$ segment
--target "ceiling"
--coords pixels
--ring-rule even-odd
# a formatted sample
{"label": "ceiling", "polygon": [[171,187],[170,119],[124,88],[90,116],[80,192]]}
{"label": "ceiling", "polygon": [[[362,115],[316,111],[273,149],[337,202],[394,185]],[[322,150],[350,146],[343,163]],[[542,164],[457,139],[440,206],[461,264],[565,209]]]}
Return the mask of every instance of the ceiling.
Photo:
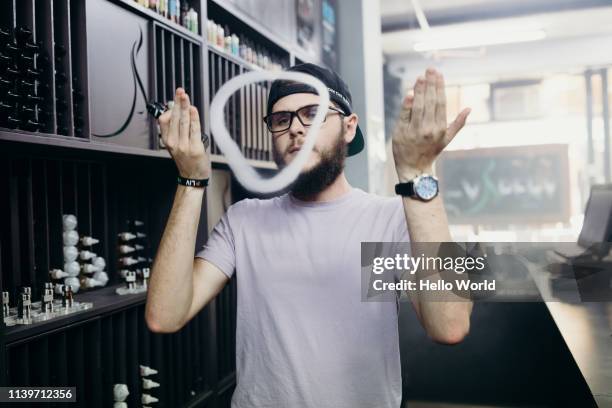
{"label": "ceiling", "polygon": [[[612,66],[612,27],[612,1],[608,0],[417,0],[431,29],[422,30],[417,20],[413,7],[413,0],[380,0],[383,50],[385,61],[390,72],[412,82],[426,67],[435,65],[438,69],[443,69],[448,79],[455,82],[492,77],[496,80],[549,72],[566,72],[591,67]],[[545,31],[545,39],[525,43],[514,43],[425,52],[415,52],[415,44],[441,38],[446,40],[464,37],[489,38],[501,32],[517,32],[521,31]]]}
{"label": "ceiling", "polygon": [[[526,16],[530,15],[610,6],[611,2],[607,0],[418,0],[431,27],[446,25],[503,18]],[[418,29],[419,27],[412,4],[412,0],[380,0],[382,20],[382,29],[383,33],[400,30],[411,29]]]}

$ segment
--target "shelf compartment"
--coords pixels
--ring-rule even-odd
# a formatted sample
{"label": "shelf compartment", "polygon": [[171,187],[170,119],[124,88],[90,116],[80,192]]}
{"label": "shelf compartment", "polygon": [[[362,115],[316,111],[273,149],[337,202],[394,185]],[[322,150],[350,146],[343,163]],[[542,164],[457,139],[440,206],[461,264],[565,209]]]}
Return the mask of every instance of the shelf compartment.
{"label": "shelf compartment", "polygon": [[194,317],[181,331],[171,334],[156,334],[149,331],[144,320],[144,294],[138,295],[119,296],[114,294],[114,286],[94,293],[77,295],[78,300],[94,302],[94,308],[62,319],[61,324],[21,339],[13,332],[8,332],[6,357],[8,377],[8,386],[76,386],[78,396],[74,407],[101,408],[113,404],[112,388],[115,383],[127,384],[130,394],[126,402],[130,405],[139,406],[142,393],[139,365],[146,365],[159,371],[152,378],[161,386],[149,391],[159,399],[159,407],[170,407],[183,406],[193,399],[208,401],[214,396],[209,392],[213,389],[215,375],[214,362],[210,361],[207,351],[212,334],[209,310],[205,310]]}
{"label": "shelf compartment", "polygon": [[[101,241],[90,249],[106,260],[109,283],[123,282],[117,271],[124,268],[118,265],[118,233],[132,231],[129,221],[137,219],[144,222],[143,231],[148,237],[138,243],[146,247],[139,255],[148,258],[154,254],[163,229],[176,184],[174,177],[176,172],[171,161],[161,161],[152,167],[150,162],[133,159],[71,157],[66,154],[53,154],[47,149],[41,149],[37,152],[30,148],[28,152],[10,148],[1,150],[1,163],[0,186],[6,193],[0,197],[0,204],[2,224],[6,226],[0,233],[2,284],[3,290],[9,292],[11,306],[15,305],[17,296],[23,286],[31,286],[33,302],[39,300],[44,283],[50,281],[49,270],[55,268],[63,269],[62,214],[74,214],[78,219],[77,230],[80,236],[93,236]],[[140,180],[137,184],[132,182],[133,178]]]}
{"label": "shelf compartment", "polygon": [[[162,25],[179,33],[184,37],[188,37],[197,42],[201,42],[202,38],[199,32],[195,33],[165,17],[153,10],[145,7],[132,0],[109,0],[120,5],[131,11],[146,17],[157,24]],[[201,1],[189,2],[189,6],[194,8],[195,11],[198,12],[198,31],[200,31],[202,26],[201,21],[201,17],[202,15],[200,5]]]}
{"label": "shelf compartment", "polygon": [[[202,43],[156,22],[153,22],[152,45],[154,66],[152,78],[153,100],[161,102],[173,101],[176,88],[182,87],[190,97],[191,102],[198,110],[203,118],[202,103],[203,92],[202,85],[202,68],[201,63]],[[156,124],[152,123],[153,132],[159,136],[159,130]],[[158,139],[159,147],[163,147],[159,137],[152,137]]]}
{"label": "shelf compartment", "polygon": [[71,35],[70,28],[70,4],[69,0],[54,0],[53,7],[54,58],[53,62],[55,86],[56,133],[61,135],[70,136],[74,136],[72,85],[71,43],[70,39]]}
{"label": "shelf compartment", "polygon": [[[262,119],[265,114],[269,82],[254,84],[250,84],[235,92],[225,105],[224,112],[226,126],[231,137],[240,148],[244,156],[248,159],[264,162],[272,162],[272,146],[271,135],[267,130]],[[237,58],[232,58],[223,52],[209,47],[208,56],[209,90],[211,101],[214,96],[225,83],[234,77],[250,70],[249,67],[242,66]],[[214,141],[213,135],[211,149],[213,157],[223,155]]]}

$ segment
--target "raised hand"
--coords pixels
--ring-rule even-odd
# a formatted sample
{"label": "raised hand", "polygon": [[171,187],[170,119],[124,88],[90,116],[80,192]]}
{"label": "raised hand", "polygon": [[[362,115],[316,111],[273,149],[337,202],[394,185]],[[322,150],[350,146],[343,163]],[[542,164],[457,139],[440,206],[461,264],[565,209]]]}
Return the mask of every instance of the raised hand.
{"label": "raised hand", "polygon": [[394,130],[392,140],[392,147],[396,168],[400,182],[406,182],[423,173],[432,173],[433,163],[440,153],[463,127],[471,110],[467,108],[462,111],[451,124],[447,126],[447,114],[445,87],[443,75],[432,68],[428,68],[425,77],[419,77],[414,87],[414,96],[407,95],[404,99],[400,115]]}
{"label": "raised hand", "polygon": [[210,159],[205,149],[202,139],[202,133],[198,110],[194,107],[190,105],[189,97],[182,88],[177,88],[175,95],[174,104],[172,108],[161,115],[158,120],[160,125],[163,141],[175,162],[181,177],[195,179],[202,179],[209,178],[210,172]]}

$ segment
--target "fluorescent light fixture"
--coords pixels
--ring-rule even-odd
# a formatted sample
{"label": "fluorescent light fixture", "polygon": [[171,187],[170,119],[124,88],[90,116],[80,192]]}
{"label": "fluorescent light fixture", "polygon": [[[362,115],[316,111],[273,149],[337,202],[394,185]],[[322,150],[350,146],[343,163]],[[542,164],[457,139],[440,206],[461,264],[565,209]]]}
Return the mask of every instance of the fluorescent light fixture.
{"label": "fluorescent light fixture", "polygon": [[520,31],[494,31],[482,32],[460,33],[418,42],[414,46],[414,50],[419,52],[456,49],[485,46],[536,41],[546,38],[546,31],[539,29],[538,30]]}

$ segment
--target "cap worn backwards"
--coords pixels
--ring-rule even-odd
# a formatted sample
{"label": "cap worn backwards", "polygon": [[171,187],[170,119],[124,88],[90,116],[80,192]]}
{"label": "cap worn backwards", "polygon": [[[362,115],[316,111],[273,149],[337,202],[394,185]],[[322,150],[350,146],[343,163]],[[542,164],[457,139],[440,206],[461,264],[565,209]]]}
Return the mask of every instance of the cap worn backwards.
{"label": "cap worn backwards", "polygon": [[[320,80],[328,89],[330,100],[336,103],[343,111],[346,115],[350,115],[353,111],[351,106],[352,100],[348,87],[338,74],[331,70],[311,63],[305,63],[291,66],[287,71],[299,72],[308,74]],[[276,80],[271,85],[268,97],[267,106],[267,110],[268,114],[272,112],[272,108],[277,101],[286,96],[297,93],[311,93],[318,94],[315,89],[308,85],[285,80]],[[357,154],[364,148],[365,140],[360,128],[357,126],[355,137],[348,145],[348,157]]]}

